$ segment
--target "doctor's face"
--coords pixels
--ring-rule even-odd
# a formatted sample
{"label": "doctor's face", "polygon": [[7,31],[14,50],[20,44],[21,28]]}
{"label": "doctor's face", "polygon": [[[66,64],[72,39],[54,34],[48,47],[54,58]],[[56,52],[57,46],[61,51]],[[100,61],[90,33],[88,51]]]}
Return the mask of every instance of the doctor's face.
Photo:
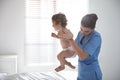
{"label": "doctor's face", "polygon": [[90,32],[91,34],[94,29],[88,28],[83,26],[79,27],[81,28],[81,33],[82,31],[83,36],[86,36],[90,34]]}

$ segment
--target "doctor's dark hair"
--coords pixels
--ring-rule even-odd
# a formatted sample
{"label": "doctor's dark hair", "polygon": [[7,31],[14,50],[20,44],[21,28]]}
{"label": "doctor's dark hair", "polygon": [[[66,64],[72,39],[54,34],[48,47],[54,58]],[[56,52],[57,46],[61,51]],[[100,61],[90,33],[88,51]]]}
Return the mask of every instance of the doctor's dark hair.
{"label": "doctor's dark hair", "polygon": [[67,20],[65,14],[61,13],[57,13],[59,14],[54,14],[52,17],[52,21],[53,21],[57,24],[59,24],[63,27],[65,28],[67,24]]}
{"label": "doctor's dark hair", "polygon": [[96,24],[96,22],[98,18],[96,14],[88,14],[84,16],[81,21],[81,25],[88,28],[94,29]]}

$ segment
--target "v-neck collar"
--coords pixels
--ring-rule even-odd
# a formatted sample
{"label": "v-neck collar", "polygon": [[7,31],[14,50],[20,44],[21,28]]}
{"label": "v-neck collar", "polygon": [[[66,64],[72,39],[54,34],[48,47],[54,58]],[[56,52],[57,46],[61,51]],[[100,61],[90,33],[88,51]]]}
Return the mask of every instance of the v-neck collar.
{"label": "v-neck collar", "polygon": [[83,40],[82,39],[83,38],[83,36],[81,32],[79,43],[80,41],[81,43],[81,39],[82,40],[82,45],[80,42],[80,45],[82,46],[86,45],[89,40],[90,40],[93,35],[95,31],[93,31],[90,35],[86,36],[85,36]]}

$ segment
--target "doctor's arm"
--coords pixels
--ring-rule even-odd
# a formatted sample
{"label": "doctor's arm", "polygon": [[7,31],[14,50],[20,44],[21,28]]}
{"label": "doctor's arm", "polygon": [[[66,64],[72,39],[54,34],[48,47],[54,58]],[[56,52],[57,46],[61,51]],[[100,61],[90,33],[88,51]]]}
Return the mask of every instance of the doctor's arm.
{"label": "doctor's arm", "polygon": [[84,51],[77,45],[73,39],[69,39],[69,42],[73,49],[81,60],[83,60],[89,56],[89,54]]}

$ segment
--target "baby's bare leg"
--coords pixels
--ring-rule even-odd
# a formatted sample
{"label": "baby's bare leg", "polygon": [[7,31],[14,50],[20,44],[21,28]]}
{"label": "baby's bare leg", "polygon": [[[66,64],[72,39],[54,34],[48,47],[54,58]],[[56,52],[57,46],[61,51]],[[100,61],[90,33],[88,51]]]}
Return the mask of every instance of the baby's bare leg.
{"label": "baby's bare leg", "polygon": [[63,51],[57,56],[59,61],[60,61],[60,66],[55,69],[57,72],[63,70],[65,68],[65,64],[73,69],[76,67],[74,66],[69,62],[66,61],[65,58],[69,58],[73,56],[74,55],[73,51],[67,50],[65,51]]}
{"label": "baby's bare leg", "polygon": [[66,65],[73,69],[75,69],[75,66],[74,66],[69,62],[66,61]]}
{"label": "baby's bare leg", "polygon": [[65,69],[65,61],[66,63],[64,55],[66,53],[63,51],[61,52],[57,55],[57,57],[60,62],[60,66],[59,66],[54,70],[58,72],[64,69]]}
{"label": "baby's bare leg", "polygon": [[59,66],[56,68],[55,67],[55,71],[58,72],[65,69],[65,67]]}
{"label": "baby's bare leg", "polygon": [[[74,54],[74,52],[70,50],[68,50],[67,49],[65,58],[69,58],[73,56]],[[65,60],[65,64],[70,67],[70,68],[75,69],[75,66],[74,66],[69,62]]]}

